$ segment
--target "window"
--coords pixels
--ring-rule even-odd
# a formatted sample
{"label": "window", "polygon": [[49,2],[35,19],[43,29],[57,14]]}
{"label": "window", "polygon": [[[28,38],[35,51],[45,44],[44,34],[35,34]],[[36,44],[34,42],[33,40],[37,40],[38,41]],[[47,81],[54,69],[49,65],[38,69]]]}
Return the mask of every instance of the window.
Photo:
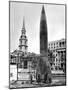
{"label": "window", "polygon": [[51,42],[51,47],[53,45]]}
{"label": "window", "polygon": [[24,69],[27,69],[27,61],[24,61]]}
{"label": "window", "polygon": [[22,36],[21,37],[22,39]]}
{"label": "window", "polygon": [[20,44],[22,44],[22,40],[20,40]]}
{"label": "window", "polygon": [[26,36],[25,37],[26,39]]}
{"label": "window", "polygon": [[50,47],[50,44],[49,45]]}
{"label": "window", "polygon": [[56,59],[56,63],[58,61],[57,57]]}
{"label": "window", "polygon": [[10,77],[13,77],[13,73],[10,73]]}
{"label": "window", "polygon": [[59,44],[60,48],[61,46],[61,41]]}

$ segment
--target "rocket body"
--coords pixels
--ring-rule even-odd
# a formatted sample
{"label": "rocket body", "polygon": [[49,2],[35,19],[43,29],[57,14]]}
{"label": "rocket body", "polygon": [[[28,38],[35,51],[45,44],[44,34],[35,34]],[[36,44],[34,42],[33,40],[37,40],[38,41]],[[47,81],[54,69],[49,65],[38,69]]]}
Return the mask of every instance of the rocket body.
{"label": "rocket body", "polygon": [[48,39],[47,26],[46,18],[45,13],[44,6],[43,6],[41,14],[40,27],[40,54],[46,55],[47,57],[48,53]]}

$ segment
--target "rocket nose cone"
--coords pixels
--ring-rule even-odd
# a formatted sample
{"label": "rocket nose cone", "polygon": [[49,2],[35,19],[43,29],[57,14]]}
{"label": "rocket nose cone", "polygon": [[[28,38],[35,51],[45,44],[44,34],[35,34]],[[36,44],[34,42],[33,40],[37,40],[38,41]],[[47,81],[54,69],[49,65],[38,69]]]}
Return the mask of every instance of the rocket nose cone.
{"label": "rocket nose cone", "polygon": [[45,13],[44,6],[43,4],[42,9],[42,13]]}
{"label": "rocket nose cone", "polygon": [[44,5],[42,6],[41,17],[41,21],[44,20],[46,21],[46,17],[45,12]]}

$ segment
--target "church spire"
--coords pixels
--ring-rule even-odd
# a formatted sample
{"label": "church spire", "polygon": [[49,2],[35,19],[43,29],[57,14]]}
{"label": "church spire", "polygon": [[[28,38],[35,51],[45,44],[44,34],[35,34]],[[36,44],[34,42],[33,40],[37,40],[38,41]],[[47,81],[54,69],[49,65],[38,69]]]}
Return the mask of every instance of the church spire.
{"label": "church spire", "polygon": [[22,31],[21,29],[22,34],[26,34],[25,24],[25,20],[23,16],[23,22]]}
{"label": "church spire", "polygon": [[23,16],[23,27],[25,30],[25,21]]}

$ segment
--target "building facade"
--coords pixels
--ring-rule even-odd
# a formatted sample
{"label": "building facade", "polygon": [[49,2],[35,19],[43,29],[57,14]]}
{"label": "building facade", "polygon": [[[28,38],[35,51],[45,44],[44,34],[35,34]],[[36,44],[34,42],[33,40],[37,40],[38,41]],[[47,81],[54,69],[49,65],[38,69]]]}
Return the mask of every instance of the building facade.
{"label": "building facade", "polygon": [[53,55],[54,53],[55,58],[53,63],[52,64],[52,70],[63,70],[63,72],[66,66],[66,40],[64,39],[62,39],[60,40],[53,41],[48,43],[48,47],[51,52],[52,50]]}

